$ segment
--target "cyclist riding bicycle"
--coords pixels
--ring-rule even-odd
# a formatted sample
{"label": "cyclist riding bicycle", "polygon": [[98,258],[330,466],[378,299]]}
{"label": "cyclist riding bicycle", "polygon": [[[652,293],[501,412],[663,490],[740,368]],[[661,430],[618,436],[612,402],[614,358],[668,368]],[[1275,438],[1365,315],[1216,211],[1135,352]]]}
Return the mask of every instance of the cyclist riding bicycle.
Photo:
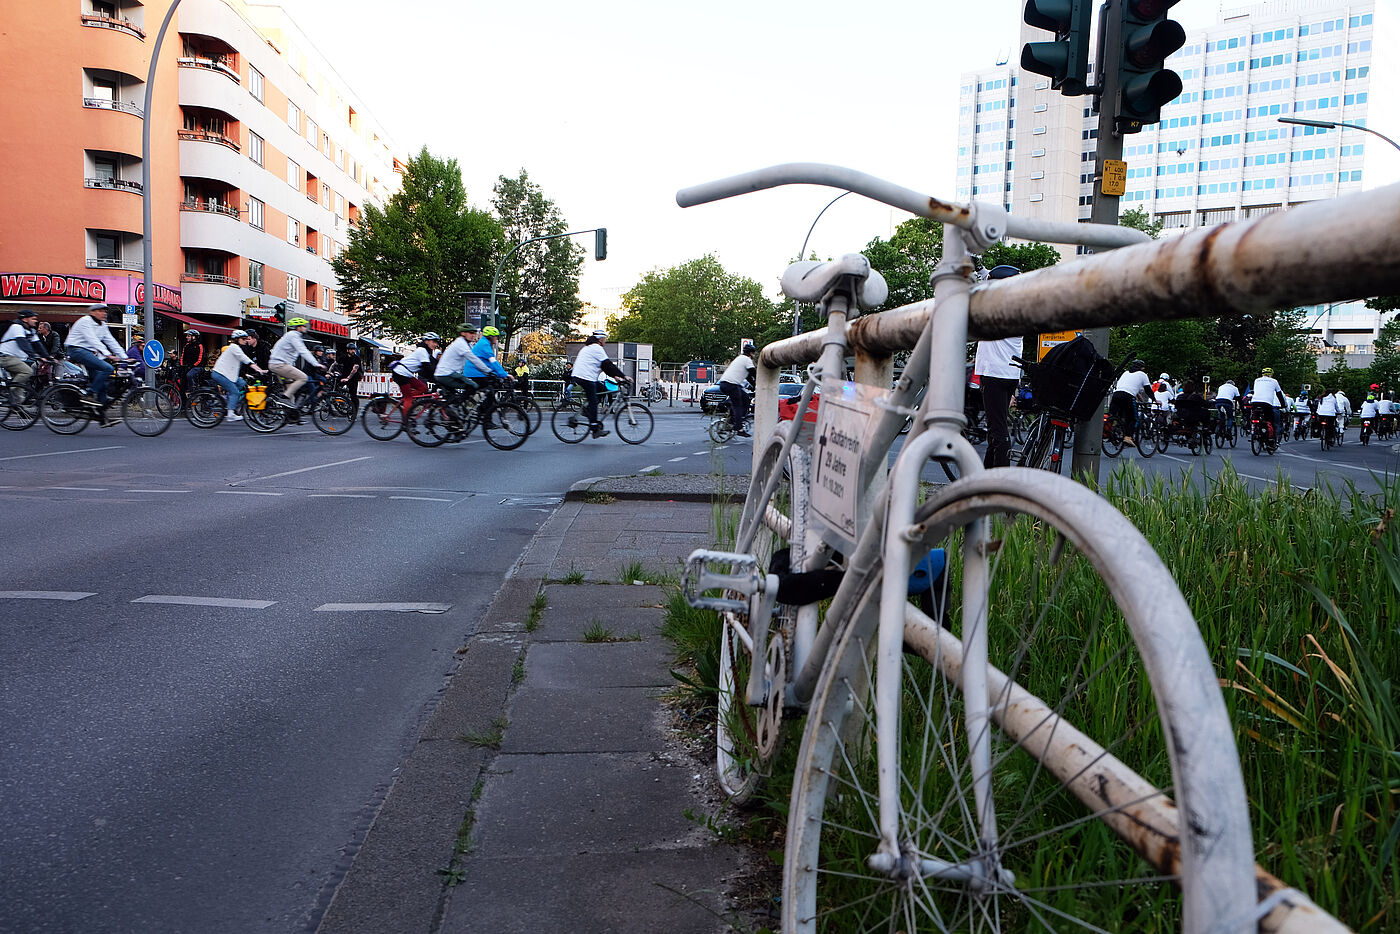
{"label": "cyclist riding bicycle", "polygon": [[1324,438],[1335,438],[1335,434],[1339,410],[1336,396],[1323,387],[1316,414],[1319,426],[1319,433]]}
{"label": "cyclist riding bicycle", "polygon": [[26,385],[35,371],[29,361],[51,359],[35,330],[38,316],[38,311],[22,310],[16,320],[5,330],[0,342],[0,367],[9,372],[12,382],[17,385]]}
{"label": "cyclist riding bicycle", "polygon": [[418,345],[411,353],[394,363],[390,369],[391,379],[400,387],[403,409],[406,413],[416,398],[429,392],[426,382],[420,376],[425,366],[436,359],[436,352],[441,343],[441,338],[437,333],[431,331],[422,335]]}
{"label": "cyclist riding bicycle", "polygon": [[82,403],[98,407],[101,412],[100,426],[107,427],[116,424],[118,420],[107,417],[106,411],[109,401],[107,386],[114,369],[113,363],[127,358],[125,352],[110,332],[106,324],[107,304],[95,303],[88,306],[84,315],[70,329],[66,344],[70,358],[86,368],[90,381],[88,389],[81,396]]}
{"label": "cyclist riding bicycle", "polygon": [[497,347],[499,340],[500,332],[496,327],[488,325],[481,330],[482,336],[472,348],[473,354],[484,363],[490,374],[502,380],[509,380],[509,373],[500,362],[497,356]]}
{"label": "cyclist riding bicycle", "polygon": [[1227,428],[1233,428],[1234,424],[1235,410],[1236,403],[1241,394],[1233,379],[1227,379],[1216,391],[1215,406],[1224,416]]}
{"label": "cyclist riding bicycle", "polygon": [[1285,397],[1281,386],[1275,378],[1271,367],[1264,367],[1261,372],[1261,376],[1255,380],[1252,389],[1251,406],[1268,405],[1269,427],[1270,440],[1277,440],[1282,431],[1281,414],[1285,407]]}
{"label": "cyclist riding bicycle", "polygon": [[719,380],[719,387],[729,400],[729,411],[731,423],[736,435],[746,437],[751,436],[744,428],[744,420],[748,413],[748,389],[754,385],[755,364],[752,359],[754,348],[750,342],[744,342],[739,353],[728,365]]}
{"label": "cyclist riding bicycle", "polygon": [[[307,374],[295,365],[304,359],[312,369],[319,371],[321,367],[305,344],[303,335],[310,324],[306,318],[294,317],[287,322],[288,330],[274,345],[269,358],[268,369],[287,381],[282,398],[273,400],[293,411],[297,408],[296,395],[309,379]],[[295,422],[299,419],[294,414],[287,420]]]}
{"label": "cyclist riding bicycle", "polygon": [[475,393],[483,379],[491,374],[486,364],[475,355],[473,348],[480,336],[480,329],[475,323],[463,322],[459,327],[459,336],[444,349],[437,363],[433,380],[442,388],[459,392],[469,397]]}
{"label": "cyclist riding bicycle", "polygon": [[265,369],[257,365],[246,350],[252,339],[248,332],[238,328],[231,333],[229,345],[220,353],[212,370],[212,379],[226,394],[227,418],[234,421],[243,419],[236,411],[247,389],[247,381],[241,377],[242,368],[247,365],[259,373],[267,373]]}
{"label": "cyclist riding bicycle", "polygon": [[205,350],[201,340],[201,331],[190,327],[185,333],[179,357],[179,367],[181,374],[181,381],[180,388],[186,396],[190,395],[195,387],[195,375],[202,366],[205,355]]}
{"label": "cyclist riding bicycle", "polygon": [[1126,372],[1119,378],[1110,401],[1110,414],[1118,418],[1123,426],[1124,444],[1134,444],[1133,437],[1137,432],[1136,400],[1140,399],[1146,401],[1150,399],[1151,380],[1144,371],[1145,363],[1139,359],[1132,362]]}
{"label": "cyclist riding bicycle", "polygon": [[609,358],[603,345],[607,337],[606,331],[595,330],[586,341],[575,360],[571,372],[571,381],[582,389],[586,396],[585,413],[593,438],[600,438],[610,433],[598,418],[599,378],[604,372],[626,382],[626,376]]}

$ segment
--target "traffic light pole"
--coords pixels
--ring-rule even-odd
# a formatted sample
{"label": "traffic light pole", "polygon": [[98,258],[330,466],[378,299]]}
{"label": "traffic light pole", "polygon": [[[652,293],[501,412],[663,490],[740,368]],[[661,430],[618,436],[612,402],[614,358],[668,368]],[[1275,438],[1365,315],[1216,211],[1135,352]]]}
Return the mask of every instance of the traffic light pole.
{"label": "traffic light pole", "polygon": [[490,313],[492,326],[497,325],[497,297],[499,282],[504,266],[511,256],[524,246],[532,243],[589,233],[595,233],[595,259],[602,262],[606,257],[606,228],[596,228],[537,237],[525,240],[512,247],[503,257],[498,265],[493,278],[490,296]]}
{"label": "traffic light pole", "polygon": [[[1091,223],[1117,225],[1120,196],[1104,194],[1103,176],[1106,160],[1121,160],[1123,151],[1122,135],[1118,131],[1115,118],[1120,78],[1118,63],[1122,48],[1121,25],[1122,19],[1118,6],[1124,0],[1106,0],[1100,11],[1098,54],[1095,63],[1098,74],[1096,102],[1099,116],[1094,181],[1095,186],[1090,219]],[[1085,473],[1097,483],[1100,464],[1102,433],[1102,417],[1097,413],[1078,425],[1072,464],[1072,475],[1077,477]],[[1109,348],[1109,331],[1106,327],[1086,330],[1085,335],[1100,354],[1107,357]]]}

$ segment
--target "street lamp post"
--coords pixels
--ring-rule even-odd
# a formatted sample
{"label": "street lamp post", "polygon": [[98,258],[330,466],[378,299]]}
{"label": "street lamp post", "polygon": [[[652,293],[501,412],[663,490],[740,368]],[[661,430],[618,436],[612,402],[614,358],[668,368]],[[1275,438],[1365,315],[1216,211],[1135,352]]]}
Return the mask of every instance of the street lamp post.
{"label": "street lamp post", "polygon": [[497,325],[497,304],[499,280],[507,260],[522,247],[531,243],[589,233],[595,233],[595,258],[599,261],[606,259],[606,228],[596,228],[530,238],[515,245],[503,257],[494,273],[490,297],[490,307],[491,325]]}
{"label": "street lamp post", "polygon": [[[808,231],[797,258],[799,262],[806,258],[807,245],[811,234],[820,219],[829,208],[842,198],[852,193],[851,191],[846,191],[830,200],[815,217]],[[801,303],[795,302],[793,329],[793,336],[797,336],[800,332],[801,326]]]}
{"label": "street lamp post", "polygon": [[[145,90],[144,109],[142,117],[142,189],[143,211],[143,281],[144,285],[143,308],[143,323],[144,335],[147,341],[155,339],[153,300],[152,266],[153,262],[152,230],[151,175],[151,118],[155,78],[162,42],[181,0],[172,0],[156,38],[152,51]],[[145,385],[154,386],[154,374],[148,366],[145,371]]]}
{"label": "street lamp post", "polygon": [[1400,143],[1373,129],[1359,124],[1336,121],[1323,121],[1286,117],[1279,117],[1278,122],[1288,124],[1313,127],[1320,129],[1332,129],[1337,128],[1354,129],[1369,133],[1378,137],[1400,151]]}

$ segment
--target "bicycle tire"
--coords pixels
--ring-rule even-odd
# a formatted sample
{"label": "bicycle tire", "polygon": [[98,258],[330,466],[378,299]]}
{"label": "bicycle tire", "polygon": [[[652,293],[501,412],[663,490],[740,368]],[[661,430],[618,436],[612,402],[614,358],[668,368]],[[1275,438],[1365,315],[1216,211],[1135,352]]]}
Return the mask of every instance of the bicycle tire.
{"label": "bicycle tire", "polygon": [[332,436],[344,435],[354,426],[358,412],[358,399],[351,394],[338,391],[320,393],[312,407],[311,418],[314,426],[323,433]]}
{"label": "bicycle tire", "polygon": [[712,417],[707,430],[708,435],[714,444],[726,444],[734,435],[734,430],[727,414],[723,414]]}
{"label": "bicycle tire", "polygon": [[556,408],[551,417],[551,430],[560,441],[570,444],[576,444],[584,440],[590,433],[590,427],[586,418],[583,414],[583,405],[577,402],[569,401]]}
{"label": "bicycle tire", "polygon": [[60,383],[51,386],[43,392],[39,400],[39,415],[45,426],[55,433],[62,435],[71,435],[79,433],[84,430],[92,419],[92,413],[80,398],[80,387],[71,383]]}
{"label": "bicycle tire", "polygon": [[411,404],[405,420],[405,432],[413,443],[426,448],[436,448],[447,442],[455,431],[457,420],[441,400],[420,397]]}
{"label": "bicycle tire", "polygon": [[264,434],[274,433],[286,424],[285,410],[269,399],[262,409],[253,409],[245,407],[245,423],[249,429],[257,433]]}
{"label": "bicycle tire", "polygon": [[614,417],[614,429],[618,437],[626,443],[633,445],[642,444],[650,438],[654,430],[654,417],[651,411],[645,404],[635,401],[628,401],[622,405]]}
{"label": "bicycle tire", "polygon": [[[1205,930],[1227,907],[1245,910],[1257,901],[1248,810],[1232,729],[1213,667],[1190,612],[1165,566],[1136,528],[1096,494],[1062,477],[1012,468],[992,470],[953,482],[915,516],[916,554],[940,544],[949,563],[931,618],[909,606],[902,654],[898,838],[910,876],[892,878],[867,864],[879,840],[872,699],[879,679],[871,659],[882,593],[882,564],[850,581],[833,603],[826,625],[836,627],[834,643],[816,686],[802,739],[789,813],[782,896],[783,930],[792,934],[826,930],[1038,930],[1083,917],[1101,930]],[[961,675],[961,607],[987,607],[986,594],[997,595],[989,620],[990,800],[996,805],[995,828],[971,797]],[[1157,849],[1137,831],[1137,848],[1120,841],[1150,809],[1176,828],[1177,814],[1161,790],[1175,788],[1175,806],[1207,840],[1180,852],[1181,874],[1175,874],[1176,847]],[[933,857],[966,867],[981,858],[1010,873],[974,895],[971,883],[923,876],[916,861]],[[966,530],[986,521],[997,549],[967,545]],[[1071,631],[1077,660],[1052,661]],[[1112,759],[1131,760],[1146,774],[1140,778]],[[964,582],[964,595],[948,595],[948,580]],[[1182,885],[1180,902],[1163,877],[1173,877]]]}
{"label": "bicycle tire", "polygon": [[165,395],[171,404],[178,411],[183,412],[185,401],[184,393],[174,383],[161,383],[154,387],[157,391]]}
{"label": "bicycle tire", "polygon": [[1140,457],[1145,459],[1150,458],[1156,454],[1156,440],[1154,427],[1150,420],[1139,417],[1137,432],[1134,436],[1134,444]]}
{"label": "bicycle tire", "polygon": [[366,403],[361,412],[361,424],[367,435],[376,440],[389,441],[398,436],[404,429],[404,419],[403,410],[399,400],[386,394],[374,396]]}
{"label": "bicycle tire", "polygon": [[517,394],[506,400],[522,409],[527,415],[529,426],[529,433],[533,434],[541,427],[543,420],[542,410],[538,403],[529,395]]}
{"label": "bicycle tire", "polygon": [[525,410],[514,403],[495,403],[481,416],[481,425],[483,436],[490,445],[500,450],[514,450],[523,445],[532,432],[529,426],[529,417]]}
{"label": "bicycle tire", "polygon": [[1124,435],[1115,419],[1108,422],[1105,426],[1102,437],[1102,450],[1105,455],[1111,458],[1117,458],[1121,453],[1125,444]]}
{"label": "bicycle tire", "polygon": [[214,428],[223,422],[227,414],[226,402],[222,393],[207,389],[198,391],[192,394],[184,413],[187,420],[197,428],[206,429]]}
{"label": "bicycle tire", "polygon": [[123,397],[120,404],[121,421],[134,433],[144,437],[156,437],[168,430],[177,413],[166,395],[153,388],[141,387],[133,390]]}
{"label": "bicycle tire", "polygon": [[33,426],[40,418],[38,397],[28,385],[10,384],[4,394],[4,412],[0,419],[0,427],[6,430],[21,431]]}

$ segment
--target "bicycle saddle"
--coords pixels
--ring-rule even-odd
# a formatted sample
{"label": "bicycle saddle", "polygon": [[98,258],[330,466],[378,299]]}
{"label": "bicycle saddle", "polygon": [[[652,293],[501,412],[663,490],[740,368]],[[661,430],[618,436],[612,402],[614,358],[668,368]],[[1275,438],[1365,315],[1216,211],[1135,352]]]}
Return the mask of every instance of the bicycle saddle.
{"label": "bicycle saddle", "polygon": [[782,276],[781,283],[784,294],[796,301],[814,303],[822,301],[845,277],[852,277],[859,281],[855,291],[858,307],[866,309],[877,307],[885,301],[888,295],[887,284],[879,272],[871,268],[869,260],[859,253],[851,253],[831,261],[801,261],[790,265]]}

